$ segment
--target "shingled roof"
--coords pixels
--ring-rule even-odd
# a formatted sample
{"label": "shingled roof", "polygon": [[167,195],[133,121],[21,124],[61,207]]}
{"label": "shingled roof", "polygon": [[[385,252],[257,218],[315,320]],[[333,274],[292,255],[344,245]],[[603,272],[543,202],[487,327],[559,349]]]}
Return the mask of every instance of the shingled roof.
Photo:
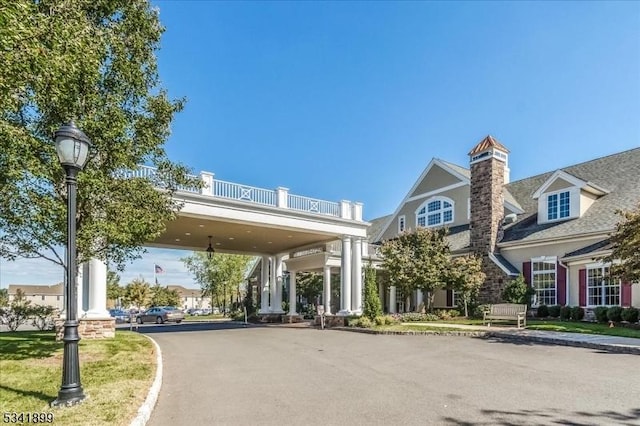
{"label": "shingled roof", "polygon": [[587,233],[612,231],[621,217],[616,214],[616,210],[630,210],[636,207],[640,201],[640,186],[637,173],[640,169],[640,147],[560,169],[583,180],[607,189],[609,193],[598,198],[581,217],[564,221],[542,224],[537,224],[537,201],[531,197],[534,193],[556,170],[507,184],[505,187],[519,203],[525,213],[519,216],[517,222],[506,228],[501,243],[520,241],[526,242],[546,239],[567,237]]}

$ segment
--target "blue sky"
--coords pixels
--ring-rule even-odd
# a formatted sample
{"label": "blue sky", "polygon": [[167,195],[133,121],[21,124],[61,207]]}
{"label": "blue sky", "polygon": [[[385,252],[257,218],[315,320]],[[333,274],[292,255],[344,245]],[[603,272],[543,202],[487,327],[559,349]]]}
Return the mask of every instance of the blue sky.
{"label": "blue sky", "polygon": [[[158,53],[161,81],[172,97],[187,97],[186,109],[176,117],[167,147],[170,158],[199,170],[214,172],[219,179],[268,188],[287,186],[291,193],[335,201],[346,199],[363,202],[366,220],[391,213],[433,156],[467,166],[469,149],[490,133],[510,149],[511,179],[515,180],[620,151],[640,146],[640,2],[248,2],[154,1],[166,30]],[[123,276],[123,283],[141,274],[151,281],[154,262],[166,269],[160,282],[193,285],[179,258],[188,253],[154,249],[145,258],[132,264]],[[62,271],[43,262],[1,262],[0,283],[50,284],[61,281]]]}

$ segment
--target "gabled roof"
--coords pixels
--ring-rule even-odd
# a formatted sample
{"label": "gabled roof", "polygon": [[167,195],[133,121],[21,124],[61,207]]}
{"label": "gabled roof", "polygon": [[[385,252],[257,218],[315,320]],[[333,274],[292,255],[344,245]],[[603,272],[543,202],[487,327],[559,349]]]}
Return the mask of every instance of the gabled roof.
{"label": "gabled roof", "polygon": [[63,283],[59,283],[54,285],[49,286],[45,285],[17,285],[13,284],[9,285],[8,290],[8,295],[15,295],[18,289],[20,289],[24,292],[25,296],[44,295],[63,295]]}
{"label": "gabled roof", "polygon": [[612,243],[609,238],[597,242],[581,248],[565,254],[562,260],[566,260],[572,258],[586,257],[593,256],[599,253],[608,252],[613,249],[613,243]]}
{"label": "gabled roof", "polygon": [[577,187],[599,196],[603,195],[609,192],[609,191],[590,182],[585,181],[562,170],[557,170],[544,182],[532,196],[534,199],[538,199],[556,180],[561,179],[568,182]]}
{"label": "gabled roof", "polygon": [[393,214],[388,216],[386,223],[380,229],[377,235],[373,233],[374,237],[370,242],[376,242],[380,240],[390,225],[393,220],[397,215],[416,189],[434,166],[438,166],[449,173],[462,181],[462,182],[469,183],[469,171],[459,166],[455,165],[437,158],[433,158],[426,167],[401,202],[397,207]]}
{"label": "gabled roof", "polygon": [[468,155],[471,156],[487,150],[491,148],[496,148],[506,153],[509,153],[509,150],[503,145],[490,135],[487,135],[484,139],[477,144],[469,153]]}
{"label": "gabled roof", "polygon": [[534,193],[557,172],[550,172],[509,183],[505,187],[522,206],[524,213],[518,217],[519,221],[505,228],[504,236],[499,245],[569,237],[583,234],[611,232],[622,217],[615,212],[619,210],[631,210],[637,207],[640,200],[640,186],[637,173],[640,168],[640,147],[567,167],[562,168],[563,172],[601,188],[605,188],[610,192],[596,199],[587,211],[579,218],[558,222],[537,224],[537,200],[533,198]]}

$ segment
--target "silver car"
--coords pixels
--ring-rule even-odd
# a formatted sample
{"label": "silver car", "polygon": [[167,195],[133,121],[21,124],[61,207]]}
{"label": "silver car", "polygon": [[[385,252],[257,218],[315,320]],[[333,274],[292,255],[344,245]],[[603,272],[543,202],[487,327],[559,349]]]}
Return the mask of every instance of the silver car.
{"label": "silver car", "polygon": [[136,321],[138,324],[142,324],[146,322],[154,322],[158,324],[162,324],[166,322],[173,322],[180,323],[185,318],[183,311],[175,307],[163,306],[161,307],[153,307],[141,313],[136,316]]}

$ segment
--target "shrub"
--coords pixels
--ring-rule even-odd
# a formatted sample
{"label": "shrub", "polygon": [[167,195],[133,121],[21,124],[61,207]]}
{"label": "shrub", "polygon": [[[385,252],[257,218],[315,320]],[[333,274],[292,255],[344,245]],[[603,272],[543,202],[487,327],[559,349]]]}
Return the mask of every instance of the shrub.
{"label": "shrub", "polygon": [[426,314],[418,313],[413,312],[415,313],[405,313],[400,316],[400,321],[405,322],[409,322],[426,321]]}
{"label": "shrub", "polygon": [[54,319],[53,317],[56,310],[54,307],[47,305],[37,305],[32,307],[32,325],[41,331],[46,330],[52,330],[54,327]]}
{"label": "shrub", "polygon": [[562,306],[560,309],[559,315],[561,320],[569,320],[571,317],[571,308],[568,306]]}
{"label": "shrub", "polygon": [[448,311],[450,316],[453,318],[458,317],[461,315],[460,311],[453,309],[452,309]]}
{"label": "shrub", "polygon": [[527,285],[522,275],[519,275],[518,277],[512,280],[508,281],[504,288],[502,295],[502,299],[507,303],[526,304],[528,305],[530,303],[531,297],[534,293],[533,289]]}
{"label": "shrub", "polygon": [[473,312],[473,317],[476,318],[483,318],[483,314],[485,311],[489,311],[490,307],[490,305],[486,304],[481,304],[476,307]]}
{"label": "shrub", "polygon": [[557,305],[553,305],[548,307],[548,312],[550,317],[555,318],[561,317],[560,316],[560,314],[561,306]]}
{"label": "shrub", "polygon": [[364,316],[357,321],[359,323],[355,326],[358,326],[362,328],[370,328],[373,326],[373,322],[368,317]]}
{"label": "shrub", "polygon": [[384,325],[391,325],[398,322],[399,320],[395,317],[388,315],[386,315],[382,317],[384,321]]}
{"label": "shrub", "polygon": [[385,318],[383,316],[379,316],[374,318],[374,321],[377,326],[380,326],[385,324]]}
{"label": "shrub", "polygon": [[581,321],[584,317],[585,313],[583,308],[579,306],[575,306],[570,308],[571,310],[571,319],[577,321]]}
{"label": "shrub", "polygon": [[608,308],[603,306],[599,306],[595,308],[595,316],[597,321],[603,323],[608,321],[607,313],[608,309]]}
{"label": "shrub", "polygon": [[545,318],[549,316],[549,308],[545,305],[540,305],[537,309],[537,311],[536,316],[539,318]]}
{"label": "shrub", "polygon": [[382,306],[378,292],[378,286],[376,280],[376,270],[369,264],[364,270],[365,275],[364,284],[364,292],[363,315],[372,320],[376,317],[382,315]]}
{"label": "shrub", "polygon": [[435,313],[439,319],[447,321],[447,320],[451,320],[451,318],[455,315],[452,315],[452,312],[457,313],[458,317],[459,315],[459,311],[453,310],[436,310]]}
{"label": "shrub", "polygon": [[629,307],[631,308],[623,309],[621,315],[623,320],[633,324],[638,322],[640,312],[637,308]]}
{"label": "shrub", "polygon": [[617,322],[621,322],[622,320],[622,308],[618,306],[616,306],[608,308],[607,313],[607,317],[610,321]]}

